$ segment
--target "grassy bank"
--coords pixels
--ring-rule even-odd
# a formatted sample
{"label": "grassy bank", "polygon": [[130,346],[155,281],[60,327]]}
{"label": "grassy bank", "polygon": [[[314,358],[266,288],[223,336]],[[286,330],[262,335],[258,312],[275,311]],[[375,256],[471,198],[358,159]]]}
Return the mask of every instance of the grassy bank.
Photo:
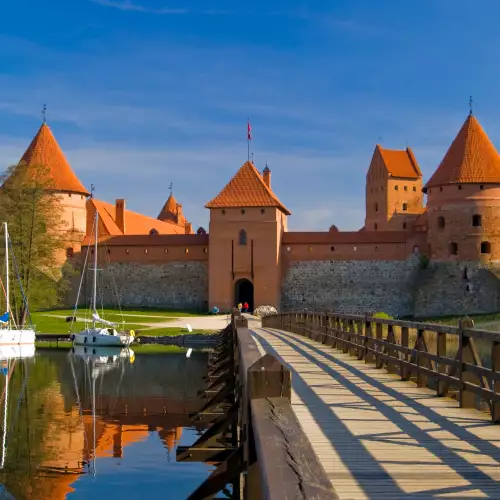
{"label": "grassy bank", "polygon": [[[452,316],[432,317],[418,318],[417,321],[422,322],[429,323],[433,323],[444,324],[454,326],[458,326],[459,320],[464,318],[466,314],[458,316]],[[476,324],[486,323],[498,321],[500,322],[500,311],[495,313],[479,314],[471,314],[466,317],[472,318]]]}
{"label": "grassy bank", "polygon": [[[129,330],[141,331],[150,330],[155,333],[147,333],[154,336],[162,335],[163,328],[159,329],[152,327],[156,323],[163,323],[173,321],[177,318],[189,318],[200,314],[188,311],[167,311],[156,309],[124,309],[121,314],[115,310],[105,309],[99,311],[100,316],[110,321],[120,324],[124,329]],[[31,314],[32,320],[38,333],[51,334],[58,334],[69,333],[71,322],[67,322],[65,318],[73,316],[73,310],[67,309],[61,309],[59,310],[44,311],[36,312]],[[77,330],[79,326],[83,326],[85,319],[90,319],[90,315],[88,311],[84,310],[79,311],[75,314],[77,325],[73,325],[73,330]],[[165,335],[177,335],[182,328],[177,328],[175,332],[169,333]]]}

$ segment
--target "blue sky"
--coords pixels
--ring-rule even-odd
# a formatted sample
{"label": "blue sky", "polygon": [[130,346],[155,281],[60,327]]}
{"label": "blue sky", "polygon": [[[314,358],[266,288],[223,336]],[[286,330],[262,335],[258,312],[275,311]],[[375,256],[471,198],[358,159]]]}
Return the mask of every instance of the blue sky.
{"label": "blue sky", "polygon": [[47,103],[49,123],[72,166],[85,185],[96,184],[96,196],[109,202],[125,196],[129,208],[156,217],[168,195],[169,183],[173,182],[174,192],[194,226],[208,226],[208,211],[203,208],[247,159],[246,120],[251,119],[253,130],[252,148],[257,168],[262,169],[267,161],[272,171],[273,189],[293,214],[288,223],[291,229],[325,230],[334,222],[341,230],[358,229],[364,222],[364,178],[376,142],[391,149],[412,146],[426,178],[434,171],[467,115],[469,95],[473,95],[475,113],[496,145],[500,145],[500,63],[499,1],[481,0],[481,9],[471,0],[334,0],[292,0],[239,2],[222,0],[19,0],[3,4],[0,19],[0,157],[5,167],[19,159],[40,124],[42,105]]}

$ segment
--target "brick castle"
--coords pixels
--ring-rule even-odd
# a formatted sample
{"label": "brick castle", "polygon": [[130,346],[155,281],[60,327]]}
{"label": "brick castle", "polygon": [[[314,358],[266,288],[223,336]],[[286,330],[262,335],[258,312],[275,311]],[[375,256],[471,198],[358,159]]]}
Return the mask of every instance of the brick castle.
{"label": "brick castle", "polygon": [[[341,232],[333,225],[325,232],[292,232],[287,230],[287,220],[291,213],[272,191],[271,172],[267,167],[260,173],[251,162],[244,163],[227,185],[205,207],[211,211],[209,231],[200,228],[195,232],[183,213],[183,208],[171,193],[156,219],[127,210],[125,200],[119,199],[113,204],[92,198],[74,173],[47,124],[42,125],[22,159],[28,165],[45,165],[53,178],[64,212],[64,220],[74,236],[68,243],[65,257],[77,265],[91,241],[91,232],[96,210],[99,214],[100,251],[114,277],[122,303],[128,305],[207,309],[215,305],[223,311],[240,301],[248,301],[251,306],[272,305],[280,309],[312,309],[350,312],[383,311],[399,316],[421,316],[495,311],[500,309],[500,286],[497,276],[500,258],[500,157],[477,119],[470,113],[436,170],[425,186],[417,160],[411,149],[391,150],[376,146],[366,176],[366,214],[364,227],[354,232]],[[109,287],[104,300],[111,299],[112,291]]]}

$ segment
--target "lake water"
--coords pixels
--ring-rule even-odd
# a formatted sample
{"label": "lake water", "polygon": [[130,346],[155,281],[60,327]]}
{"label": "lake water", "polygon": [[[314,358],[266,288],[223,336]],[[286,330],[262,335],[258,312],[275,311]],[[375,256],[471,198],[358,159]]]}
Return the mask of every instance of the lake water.
{"label": "lake water", "polygon": [[191,445],[204,430],[194,427],[187,414],[199,408],[200,402],[196,392],[204,387],[202,379],[207,370],[207,354],[194,351],[188,360],[185,353],[151,354],[133,354],[123,351],[88,353],[43,349],[16,359],[0,354],[1,371],[0,376],[0,499],[34,499],[38,500],[81,499],[184,499],[210,474],[211,466],[201,463],[176,463],[175,452],[177,445]]}

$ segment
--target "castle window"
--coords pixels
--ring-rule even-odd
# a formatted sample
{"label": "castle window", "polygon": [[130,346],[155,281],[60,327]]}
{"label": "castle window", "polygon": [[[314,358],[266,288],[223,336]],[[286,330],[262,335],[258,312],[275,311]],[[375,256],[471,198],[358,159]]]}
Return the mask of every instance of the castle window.
{"label": "castle window", "polygon": [[445,227],[445,221],[444,217],[441,216],[437,218],[437,227],[441,229],[444,229]]}
{"label": "castle window", "polygon": [[72,197],[72,194],[70,193],[69,192],[68,197]]}
{"label": "castle window", "polygon": [[420,249],[418,245],[414,245],[413,249],[413,253],[415,254],[419,254],[420,253]]}
{"label": "castle window", "polygon": [[148,254],[148,250],[147,247],[144,251],[145,254]]}
{"label": "castle window", "polygon": [[480,190],[484,190],[484,186],[482,183],[480,186]]}
{"label": "castle window", "polygon": [[239,245],[242,246],[246,246],[247,244],[247,234],[245,230],[243,228],[239,233]]}
{"label": "castle window", "polygon": [[416,186],[413,186],[413,191],[416,192]]}
{"label": "castle window", "polygon": [[394,189],[397,191],[398,189],[398,185],[395,185]]}
{"label": "castle window", "polygon": [[263,214],[265,213],[265,209],[263,208],[261,208],[260,213]]}
{"label": "castle window", "polygon": [[407,223],[405,222],[403,222],[403,229],[406,229],[407,227]]}
{"label": "castle window", "polygon": [[402,209],[403,211],[407,211],[408,209],[408,205],[407,203],[403,203],[402,205]]}
{"label": "castle window", "polygon": [[111,249],[107,249],[108,256],[110,253],[111,255]]}
{"label": "castle window", "polygon": [[313,249],[312,246],[309,246],[308,251],[311,252],[312,252]]}
{"label": "castle window", "polygon": [[223,209],[221,211],[222,215],[225,215],[226,211],[227,210]]}
{"label": "castle window", "polygon": [[330,248],[332,252],[336,249],[335,248],[334,246],[330,246],[332,247]]}
{"label": "castle window", "polygon": [[375,212],[379,212],[377,211],[379,210],[378,203],[375,203]]}
{"label": "castle window", "polygon": [[443,187],[442,186],[439,188],[440,192],[443,192]]}
{"label": "castle window", "polygon": [[291,247],[287,247],[286,251],[287,249],[287,252],[289,252],[291,251]]}
{"label": "castle window", "polygon": [[356,251],[357,249],[356,245],[355,247],[354,245],[353,250]]}
{"label": "castle window", "polygon": [[407,191],[407,186],[404,186],[404,191]]}
{"label": "castle window", "polygon": [[384,187],[382,185],[381,187],[381,191],[383,192],[384,191]]}
{"label": "castle window", "polygon": [[169,253],[168,248],[165,248],[164,251],[165,254],[168,254]]}
{"label": "castle window", "polygon": [[189,252],[189,248],[185,248],[185,254],[188,254]]}
{"label": "castle window", "polygon": [[246,212],[245,209],[241,209],[241,213],[243,216]]}
{"label": "castle window", "polygon": [[490,254],[491,252],[491,243],[487,241],[483,241],[482,243],[481,241],[481,254]]}
{"label": "castle window", "polygon": [[128,256],[129,252],[130,254],[129,249],[125,249],[125,252]]}
{"label": "castle window", "polygon": [[204,247],[206,248],[203,249],[204,253],[208,253],[208,248]]}
{"label": "castle window", "polygon": [[464,189],[463,188],[463,187],[460,183],[458,186],[459,191],[460,190]]}
{"label": "castle window", "polygon": [[149,235],[157,235],[160,233],[155,229],[154,228],[149,231]]}
{"label": "castle window", "polygon": [[377,223],[374,223],[374,229],[375,231],[379,228],[378,227]]}
{"label": "castle window", "polygon": [[379,247],[377,246],[375,246],[375,251],[378,252],[379,251]]}
{"label": "castle window", "polygon": [[68,258],[72,258],[74,255],[74,251],[73,247],[68,247],[66,250],[66,257]]}
{"label": "castle window", "polygon": [[477,214],[474,214],[472,217],[472,226],[477,227],[481,227],[482,225],[482,219],[481,215]]}
{"label": "castle window", "polygon": [[458,244],[455,242],[450,242],[449,247],[449,254],[452,255],[457,255],[458,253]]}

